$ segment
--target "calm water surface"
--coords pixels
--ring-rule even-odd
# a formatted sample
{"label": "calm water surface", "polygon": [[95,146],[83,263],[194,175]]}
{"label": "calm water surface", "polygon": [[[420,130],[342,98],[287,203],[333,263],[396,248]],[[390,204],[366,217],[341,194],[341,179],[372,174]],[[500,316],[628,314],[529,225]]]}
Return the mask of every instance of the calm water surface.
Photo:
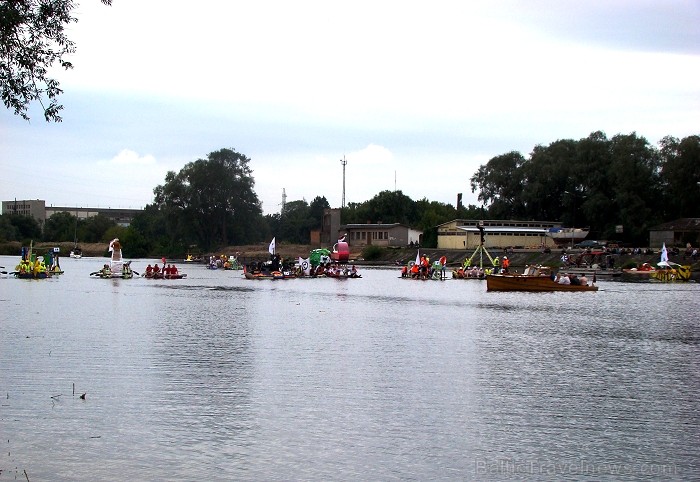
{"label": "calm water surface", "polygon": [[[484,282],[458,280],[420,282],[399,279],[397,269],[363,269],[359,280],[248,281],[235,271],[212,271],[183,264],[186,280],[100,280],[88,276],[105,262],[102,258],[62,259],[65,275],[41,282],[0,277],[0,480],[230,480],[409,480],[486,479],[691,480],[700,478],[700,285],[600,282],[598,293],[486,293]],[[0,265],[11,272],[18,258],[0,256]],[[135,260],[133,267],[141,273],[149,260]]]}

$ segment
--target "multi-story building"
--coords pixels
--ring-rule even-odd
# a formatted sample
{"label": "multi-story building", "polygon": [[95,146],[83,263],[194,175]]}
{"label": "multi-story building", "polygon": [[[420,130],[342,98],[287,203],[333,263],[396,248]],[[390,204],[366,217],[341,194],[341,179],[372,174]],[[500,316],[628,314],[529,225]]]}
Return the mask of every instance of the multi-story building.
{"label": "multi-story building", "polygon": [[17,214],[30,216],[42,224],[54,214],[61,212],[67,212],[80,219],[87,219],[98,215],[102,215],[116,222],[118,225],[126,227],[130,224],[136,214],[140,213],[141,209],[120,209],[79,207],[52,206],[47,206],[44,200],[36,200],[24,200],[2,201],[2,214]]}

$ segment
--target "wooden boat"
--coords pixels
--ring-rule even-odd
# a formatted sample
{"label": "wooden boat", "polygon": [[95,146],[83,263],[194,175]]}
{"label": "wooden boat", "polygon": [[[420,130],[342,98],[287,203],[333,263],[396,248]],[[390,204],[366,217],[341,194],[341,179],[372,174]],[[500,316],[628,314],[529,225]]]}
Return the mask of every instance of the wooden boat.
{"label": "wooden boat", "polygon": [[519,291],[542,292],[567,291],[597,291],[598,287],[592,284],[562,284],[553,280],[551,269],[547,267],[527,267],[525,274],[492,274],[486,276],[487,287],[487,291]]}

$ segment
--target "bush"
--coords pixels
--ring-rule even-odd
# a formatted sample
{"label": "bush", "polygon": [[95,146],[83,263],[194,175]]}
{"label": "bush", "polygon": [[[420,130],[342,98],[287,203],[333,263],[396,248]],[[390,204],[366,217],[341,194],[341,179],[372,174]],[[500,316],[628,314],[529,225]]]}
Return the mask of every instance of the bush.
{"label": "bush", "polygon": [[369,245],[362,249],[362,257],[365,259],[363,260],[372,261],[378,260],[383,257],[384,251],[380,246]]}

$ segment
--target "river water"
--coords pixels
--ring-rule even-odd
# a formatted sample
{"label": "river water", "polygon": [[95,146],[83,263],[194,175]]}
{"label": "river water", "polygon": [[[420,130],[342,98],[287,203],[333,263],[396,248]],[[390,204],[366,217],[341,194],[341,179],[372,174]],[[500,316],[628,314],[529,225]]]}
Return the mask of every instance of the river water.
{"label": "river water", "polygon": [[[0,279],[0,480],[56,481],[135,480],[545,480],[700,480],[700,285],[599,282],[600,291],[592,293],[487,293],[482,280],[413,281],[399,279],[397,269],[362,269],[363,279],[244,280],[240,271],[211,271],[199,266],[181,264],[186,280],[103,280],[89,277],[105,263],[103,258],[61,259],[64,275],[43,281]],[[0,262],[10,272],[18,258],[4,256]],[[133,268],[141,273],[149,260],[134,260]]]}

